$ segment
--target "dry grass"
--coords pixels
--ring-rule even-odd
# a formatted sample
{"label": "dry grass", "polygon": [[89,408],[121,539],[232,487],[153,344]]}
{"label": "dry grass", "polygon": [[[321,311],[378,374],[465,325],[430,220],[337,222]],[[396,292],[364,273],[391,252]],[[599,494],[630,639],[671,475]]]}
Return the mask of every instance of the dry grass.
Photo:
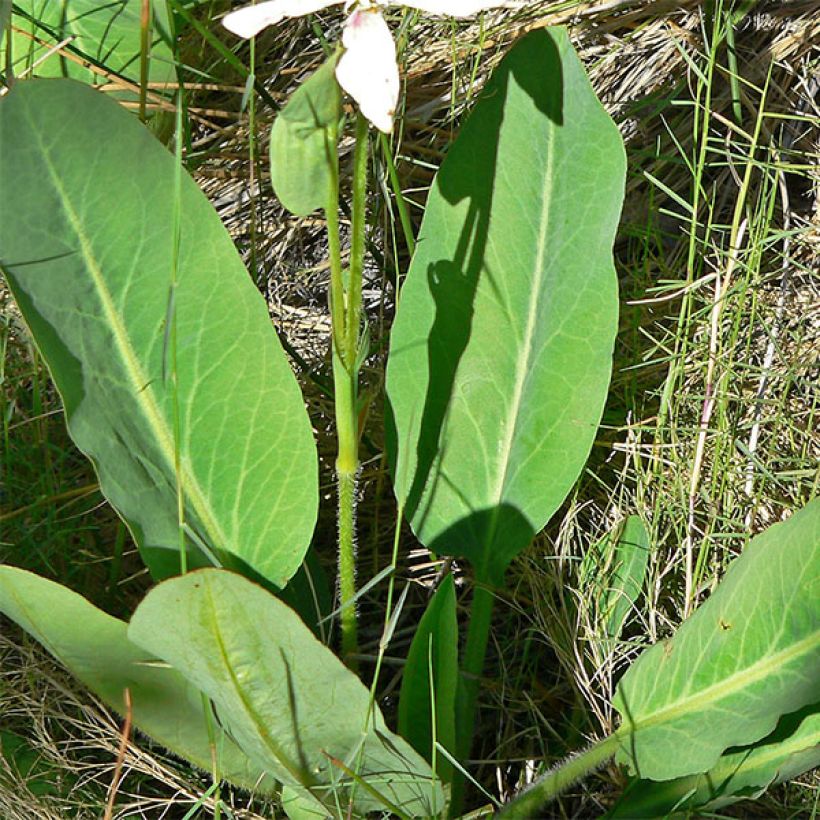
{"label": "dry grass", "polygon": [[[116,783],[116,818],[180,818],[197,803],[209,817],[217,804],[213,796],[203,796],[210,784],[206,775],[194,772],[141,737],[131,737],[125,747],[121,777],[114,776],[122,739],[122,725],[101,703],[79,688],[63,669],[55,665],[35,642],[15,635],[0,636],[0,687],[4,732],[13,728],[25,732],[27,755],[7,758],[0,754],[0,816],[5,820],[64,820],[69,817],[79,820],[98,820],[107,797]],[[236,819],[261,820],[269,816],[270,807],[243,796],[238,807],[230,794],[222,793]]]}

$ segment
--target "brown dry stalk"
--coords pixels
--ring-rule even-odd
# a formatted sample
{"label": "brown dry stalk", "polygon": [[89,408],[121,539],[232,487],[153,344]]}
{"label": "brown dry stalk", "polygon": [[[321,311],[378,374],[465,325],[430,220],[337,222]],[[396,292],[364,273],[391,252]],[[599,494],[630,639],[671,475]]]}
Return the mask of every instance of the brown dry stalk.
{"label": "brown dry stalk", "polygon": [[120,743],[114,773],[110,790],[104,815],[104,820],[112,820],[114,806],[118,789],[122,778],[122,772],[129,738],[131,733],[132,715],[132,704],[131,700],[130,689],[126,688],[124,691],[125,713],[125,718],[121,734]]}

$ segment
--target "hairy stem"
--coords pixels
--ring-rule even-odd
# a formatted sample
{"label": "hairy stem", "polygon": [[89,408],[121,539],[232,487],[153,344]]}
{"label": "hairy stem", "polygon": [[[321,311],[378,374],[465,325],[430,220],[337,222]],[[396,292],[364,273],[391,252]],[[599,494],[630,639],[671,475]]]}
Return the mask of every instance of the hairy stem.
{"label": "hairy stem", "polygon": [[357,629],[357,612],[353,601],[356,591],[355,501],[357,479],[356,474],[345,473],[337,471],[338,499],[338,533],[339,545],[338,562],[340,599],[343,608],[340,614],[342,638],[342,653],[343,659],[348,667],[355,670],[357,663],[354,657],[358,650]]}
{"label": "hairy stem", "polygon": [[582,753],[572,757],[553,769],[518,796],[500,812],[499,817],[505,820],[527,820],[539,816],[543,805],[555,798],[559,793],[606,763],[615,754],[619,741],[616,735],[611,735],[592,746]]}
{"label": "hairy stem", "polygon": [[338,449],[336,464],[338,500],[338,570],[342,655],[348,666],[356,670],[355,656],[358,651],[357,630],[357,614],[354,602],[356,593],[356,495],[359,466],[358,382],[360,345],[362,286],[366,216],[367,161],[368,126],[366,120],[360,116],[357,121],[352,194],[352,230],[349,274],[346,281],[342,273],[338,213],[339,184],[337,166],[331,183],[327,215],[331,268],[331,316],[333,328],[333,368]]}
{"label": "hairy stem", "polygon": [[339,357],[334,354],[334,374],[338,451],[336,465],[338,500],[338,575],[341,615],[342,652],[343,658],[349,667],[354,668],[355,662],[352,657],[358,651],[357,638],[357,613],[353,602],[356,592],[356,540],[355,531],[356,487],[358,471],[358,424],[356,406],[356,374],[349,371]]}

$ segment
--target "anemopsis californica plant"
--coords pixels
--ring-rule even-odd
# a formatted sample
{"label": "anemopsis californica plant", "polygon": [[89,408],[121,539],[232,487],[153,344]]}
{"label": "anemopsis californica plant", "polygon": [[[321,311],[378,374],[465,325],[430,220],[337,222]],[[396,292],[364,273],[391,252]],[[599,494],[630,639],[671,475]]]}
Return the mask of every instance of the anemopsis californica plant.
{"label": "anemopsis californica plant", "polygon": [[[400,3],[381,0],[344,0],[345,11],[354,8],[344,27],[342,41],[345,51],[337,65],[336,76],[340,85],[358,104],[363,115],[378,129],[387,133],[391,132],[399,91],[399,75],[394,41],[380,10],[381,6],[402,5],[428,13],[458,17],[467,17],[493,7],[510,6],[507,2],[495,0],[416,0]],[[255,36],[264,28],[279,23],[282,19],[303,16],[333,5],[340,5],[342,0],[271,0],[244,7],[226,15],[222,22],[228,30],[246,39]]]}
{"label": "anemopsis californica plant", "polygon": [[[507,569],[566,502],[582,475],[606,405],[618,325],[617,273],[613,253],[626,179],[626,155],[618,128],[600,104],[565,28],[532,30],[511,47],[477,95],[429,190],[418,236],[406,228],[411,255],[390,329],[384,393],[393,428],[389,459],[398,514],[390,557],[374,542],[374,567],[388,565],[357,589],[355,543],[363,406],[358,377],[370,346],[362,290],[367,234],[368,222],[370,151],[368,80],[379,58],[386,77],[397,77],[390,33],[375,52],[366,39],[385,24],[375,0],[344,3],[348,19],[340,49],[297,88],[271,128],[271,183],[283,207],[298,217],[324,208],[327,231],[338,486],[338,608],[333,611],[331,584],[307,565],[320,502],[319,455],[306,402],[259,293],[212,205],[176,157],[119,102],[70,78],[19,80],[0,100],[0,190],[17,192],[0,223],[0,267],[64,401],[69,432],[96,466],[100,488],[128,527],[156,583],[127,622],[113,618],[66,587],[14,566],[0,566],[0,608],[141,732],[214,777],[280,800],[288,817],[458,817],[484,797],[466,791],[481,692],[495,603],[503,594]],[[614,757],[634,778],[612,818],[714,808],[807,770],[817,763],[817,684],[820,554],[820,500],[744,545],[717,588],[676,634],[649,648],[619,680],[612,707],[623,719],[611,734],[559,765],[501,811],[504,820],[546,816],[542,804]],[[592,589],[605,591],[589,613],[603,624],[602,646],[623,640],[631,609],[639,616],[657,546],[637,513],[584,558]],[[402,581],[400,518],[408,523],[419,545],[464,564],[470,617],[457,617],[466,597],[446,573],[416,623],[395,586]],[[340,57],[359,80],[368,108],[356,115],[353,162],[340,173],[341,92],[335,74]],[[403,666],[394,733],[379,705],[386,686],[380,670],[398,624],[414,633]],[[243,32],[333,4],[323,0],[280,0],[255,6]],[[364,591],[385,616],[376,655],[359,653],[356,606]],[[340,176],[350,176],[349,254],[342,255]],[[463,15],[488,7],[486,3],[427,3],[414,8]],[[339,658],[329,645],[330,633],[318,627],[332,618],[339,620]],[[389,128],[391,109],[383,87],[373,95]]]}

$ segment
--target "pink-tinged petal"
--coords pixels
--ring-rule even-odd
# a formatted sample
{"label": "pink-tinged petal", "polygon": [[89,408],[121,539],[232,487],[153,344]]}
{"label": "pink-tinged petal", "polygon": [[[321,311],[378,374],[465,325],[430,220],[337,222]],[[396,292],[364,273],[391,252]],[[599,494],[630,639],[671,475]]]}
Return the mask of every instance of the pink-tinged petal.
{"label": "pink-tinged petal", "polygon": [[404,5],[430,14],[457,17],[467,17],[475,15],[484,10],[501,7],[519,7],[521,3],[512,3],[507,0],[407,0],[398,0],[397,4]]}
{"label": "pink-tinged petal", "polygon": [[397,105],[400,85],[395,46],[390,30],[380,13],[374,9],[356,10],[350,16],[343,31],[342,42],[346,50],[339,61],[336,70],[336,77],[343,89],[357,102],[362,113],[376,128],[388,134],[392,129],[395,110]]}
{"label": "pink-tinged petal", "polygon": [[243,7],[226,15],[221,22],[230,31],[238,36],[248,39],[255,36],[266,27],[277,24],[283,19],[297,17],[313,13],[332,5],[340,4],[345,0],[267,0],[269,1]]}

